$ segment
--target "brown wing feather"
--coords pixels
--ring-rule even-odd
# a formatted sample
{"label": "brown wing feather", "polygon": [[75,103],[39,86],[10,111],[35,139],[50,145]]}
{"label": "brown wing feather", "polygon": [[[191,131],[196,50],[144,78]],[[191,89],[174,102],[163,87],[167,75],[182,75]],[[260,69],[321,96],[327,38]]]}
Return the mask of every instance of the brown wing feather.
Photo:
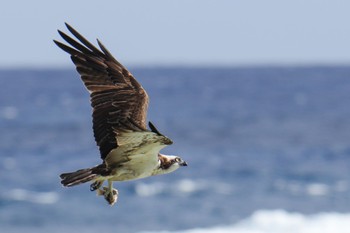
{"label": "brown wing feather", "polygon": [[76,37],[77,41],[61,31],[58,31],[61,36],[71,47],[55,40],[56,45],[66,52],[70,54],[72,60],[86,87],[90,93],[91,101],[91,105],[93,109],[93,129],[96,142],[99,147],[102,159],[105,159],[110,151],[118,147],[117,137],[119,132],[126,130],[130,130],[139,131],[146,130],[146,119],[148,104],[148,96],[146,92],[127,69],[115,59],[100,41],[98,41],[99,49],[93,45],[68,24],[66,24],[69,31]]}

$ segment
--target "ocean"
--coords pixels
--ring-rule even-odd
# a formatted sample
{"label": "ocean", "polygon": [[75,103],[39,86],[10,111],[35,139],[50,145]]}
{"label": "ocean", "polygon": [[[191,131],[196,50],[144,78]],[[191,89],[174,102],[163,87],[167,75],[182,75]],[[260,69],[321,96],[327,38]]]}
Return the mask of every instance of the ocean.
{"label": "ocean", "polygon": [[180,155],[189,165],[171,174],[115,184],[119,192],[118,202],[111,208],[103,198],[89,191],[89,184],[68,188],[62,188],[58,174],[100,164],[99,153],[93,137],[89,96],[73,66],[68,69],[20,69],[0,70],[0,231],[9,233],[30,232],[94,232],[101,231],[131,233],[289,233],[349,232],[350,219],[350,67],[335,66],[202,68],[167,67],[133,68],[129,69],[147,91],[150,97],[148,120],[152,121],[161,132],[173,140],[174,144],[164,149],[162,153]]}

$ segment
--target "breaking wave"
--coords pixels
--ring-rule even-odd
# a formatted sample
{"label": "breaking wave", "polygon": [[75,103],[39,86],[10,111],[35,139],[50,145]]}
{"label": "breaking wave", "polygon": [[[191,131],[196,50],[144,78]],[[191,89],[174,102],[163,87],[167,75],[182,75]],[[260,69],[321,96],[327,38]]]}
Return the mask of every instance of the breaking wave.
{"label": "breaking wave", "polygon": [[181,231],[142,232],[143,233],[283,233],[320,233],[318,232],[327,233],[345,233],[349,232],[350,220],[350,213],[345,214],[339,213],[322,213],[311,215],[305,215],[298,213],[290,213],[283,210],[258,210],[250,217],[235,224],[226,226],[220,226],[208,228],[204,228],[192,229]]}

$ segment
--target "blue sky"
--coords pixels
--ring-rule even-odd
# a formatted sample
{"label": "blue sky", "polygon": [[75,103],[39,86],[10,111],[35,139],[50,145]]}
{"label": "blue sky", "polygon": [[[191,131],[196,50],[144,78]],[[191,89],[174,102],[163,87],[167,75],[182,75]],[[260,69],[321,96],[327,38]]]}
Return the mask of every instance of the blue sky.
{"label": "blue sky", "polygon": [[67,67],[71,64],[66,54],[57,49],[51,39],[59,39],[56,29],[66,30],[63,22],[68,22],[90,40],[101,39],[108,49],[123,63],[128,66],[167,65],[222,65],[227,66],[276,64],[287,65],[330,64],[350,64],[350,1],[342,0],[239,0],[141,0],[115,1],[66,0],[54,1],[40,0],[26,1],[12,0],[1,3],[0,16],[1,44],[0,67]]}

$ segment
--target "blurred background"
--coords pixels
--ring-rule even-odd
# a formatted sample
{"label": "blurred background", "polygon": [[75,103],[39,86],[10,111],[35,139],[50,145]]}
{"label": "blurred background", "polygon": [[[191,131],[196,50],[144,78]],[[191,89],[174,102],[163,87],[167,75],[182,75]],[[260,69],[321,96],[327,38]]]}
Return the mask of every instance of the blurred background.
{"label": "blurred background", "polygon": [[[350,226],[350,65],[350,16],[348,12],[350,2],[337,0],[283,1],[272,0],[224,1],[166,1],[162,0],[104,1],[15,1],[1,3],[0,14],[1,37],[0,74],[0,214],[0,230],[6,232],[94,232],[102,230],[113,232],[184,232],[189,233],[238,232],[328,232],[345,232]],[[60,186],[58,174],[100,163],[99,154],[93,138],[89,97],[69,57],[52,43],[53,38],[60,40],[57,29],[67,32],[64,22],[68,22],[93,43],[98,37],[118,60],[126,66],[146,89],[150,97],[149,120],[176,143],[161,152],[181,155],[190,165],[169,175],[116,184],[120,196],[117,204],[110,208],[104,199],[89,191],[89,184],[67,189]]]}

